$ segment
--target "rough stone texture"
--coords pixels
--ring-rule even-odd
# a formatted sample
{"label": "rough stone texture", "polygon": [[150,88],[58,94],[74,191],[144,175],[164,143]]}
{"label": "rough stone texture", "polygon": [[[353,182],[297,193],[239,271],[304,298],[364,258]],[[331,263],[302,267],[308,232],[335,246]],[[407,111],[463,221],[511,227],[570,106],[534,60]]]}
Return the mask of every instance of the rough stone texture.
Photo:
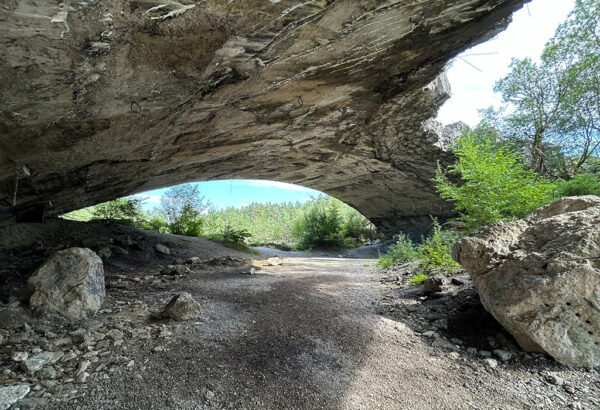
{"label": "rough stone texture", "polygon": [[453,249],[453,257],[469,272],[478,291],[483,305],[514,337],[525,350],[547,353],[563,364],[591,367],[600,365],[600,197],[594,196],[564,198],[539,209],[527,218],[509,223],[498,223],[460,240]]}
{"label": "rough stone texture", "polygon": [[181,321],[194,319],[198,317],[201,311],[199,303],[195,301],[191,294],[187,292],[182,292],[172,298],[170,302],[165,307],[161,315],[163,317],[170,318],[174,320]]}
{"label": "rough stone texture", "polygon": [[277,266],[282,264],[283,263],[282,259],[276,256],[274,257],[268,258],[267,261],[268,265],[273,266]]}
{"label": "rough stone texture", "polygon": [[439,76],[447,62],[461,51],[503,29],[524,0],[430,0],[425,2],[353,0],[295,2],[290,0],[233,2],[224,0],[174,3],[153,0],[113,1],[6,1],[0,12],[0,91],[3,95],[0,116],[0,219],[7,223],[13,213],[34,219],[42,214],[54,215],[125,195],[184,182],[232,178],[269,179],[299,184],[326,192],[355,207],[377,225],[390,230],[426,225],[430,215],[445,217],[452,208],[438,197],[431,183],[437,161],[449,161],[449,156],[438,144],[439,136],[421,127],[448,97],[448,80]]}
{"label": "rough stone texture", "polygon": [[158,243],[154,247],[157,252],[166,255],[170,255],[171,253],[169,248],[162,244]]}
{"label": "rough stone texture", "polygon": [[29,393],[30,389],[29,385],[25,384],[20,385],[0,386],[0,410],[5,410],[10,408],[12,404],[16,403],[16,402],[24,397]]}
{"label": "rough stone texture", "polygon": [[442,292],[443,288],[444,285],[446,281],[444,277],[440,275],[435,275],[425,280],[423,284],[423,290],[426,292],[433,293],[437,293]]}
{"label": "rough stone texture", "polygon": [[70,248],[58,252],[33,273],[27,282],[27,288],[31,294],[29,300],[30,307],[34,310],[38,309],[58,313],[72,320],[85,318],[99,309],[104,301],[105,293],[104,274],[102,261],[92,250],[85,248]]}

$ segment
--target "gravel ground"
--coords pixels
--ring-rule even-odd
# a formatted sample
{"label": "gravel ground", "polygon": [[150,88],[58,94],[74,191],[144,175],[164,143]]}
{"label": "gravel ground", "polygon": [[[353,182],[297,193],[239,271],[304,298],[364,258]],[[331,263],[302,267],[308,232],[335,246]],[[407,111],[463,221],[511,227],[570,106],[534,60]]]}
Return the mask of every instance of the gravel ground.
{"label": "gravel ground", "polygon": [[[442,312],[451,305],[431,303],[443,297],[429,298],[417,287],[405,287],[403,270],[380,273],[374,266],[375,260],[323,257],[285,257],[283,266],[261,265],[254,275],[249,275],[247,266],[193,265],[190,275],[170,277],[159,276],[160,266],[183,256],[207,255],[203,241],[170,243],[175,257],[154,256],[144,265],[145,246],[130,247],[128,254],[116,256],[106,263],[107,300],[98,315],[79,323],[68,323],[57,318],[36,318],[16,302],[0,306],[0,385],[26,384],[32,391],[12,408],[17,409],[206,409],[239,408],[266,409],[299,408],[346,409],[378,408],[387,409],[444,409],[599,408],[600,388],[597,371],[567,369],[542,356],[516,353],[506,362],[478,355],[482,346],[469,346],[476,331],[464,328],[465,341],[460,341],[435,320],[453,321]],[[199,320],[180,322],[151,319],[151,313],[160,311],[173,294],[189,291],[203,308]],[[64,353],[60,360],[32,374],[25,372],[17,354],[43,351]],[[468,294],[468,282],[447,291]],[[229,250],[217,246],[207,253],[218,255],[227,254]]]}

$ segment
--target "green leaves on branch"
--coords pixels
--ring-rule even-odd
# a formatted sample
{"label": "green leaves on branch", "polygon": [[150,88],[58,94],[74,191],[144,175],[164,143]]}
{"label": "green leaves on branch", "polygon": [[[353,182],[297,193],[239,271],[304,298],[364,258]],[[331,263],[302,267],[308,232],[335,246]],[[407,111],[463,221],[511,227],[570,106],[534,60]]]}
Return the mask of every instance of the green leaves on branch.
{"label": "green leaves on branch", "polygon": [[553,200],[556,187],[554,183],[542,179],[532,170],[525,169],[521,157],[505,147],[497,145],[493,135],[479,133],[475,131],[467,131],[456,143],[454,151],[458,158],[457,162],[449,167],[446,172],[438,167],[434,180],[437,188],[443,198],[453,200],[456,210],[462,213],[461,219],[472,229],[499,221],[524,217],[537,208]]}

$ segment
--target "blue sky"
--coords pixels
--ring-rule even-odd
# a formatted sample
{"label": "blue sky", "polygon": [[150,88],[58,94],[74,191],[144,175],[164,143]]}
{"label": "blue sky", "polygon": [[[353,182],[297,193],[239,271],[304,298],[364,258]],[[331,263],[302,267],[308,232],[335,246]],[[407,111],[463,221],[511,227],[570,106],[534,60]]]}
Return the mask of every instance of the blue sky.
{"label": "blue sky", "polygon": [[[498,106],[501,98],[493,92],[494,83],[506,75],[512,58],[539,58],[546,42],[552,37],[557,27],[572,9],[576,0],[533,0],[528,6],[516,13],[508,29],[489,41],[464,52],[447,66],[447,72],[452,89],[452,96],[439,111],[438,120],[446,124],[462,121],[474,127],[479,121],[478,110],[492,105]],[[217,208],[246,206],[252,202],[271,202],[306,201],[320,192],[306,188],[279,182],[251,180],[206,181],[198,184],[204,196]],[[145,198],[144,208],[149,209],[157,206],[166,189],[160,189],[136,195]]]}
{"label": "blue sky", "polygon": [[[220,209],[228,207],[235,207],[246,206],[253,202],[294,202],[298,201],[303,202],[310,200],[311,196],[317,196],[322,193],[318,191],[296,185],[279,182],[256,180],[227,180],[225,181],[211,181],[198,183],[199,188],[202,193],[212,204],[215,208]],[[159,205],[160,197],[163,196],[167,188],[155,190],[136,195],[136,197],[145,198],[143,206],[146,210],[151,209]]]}

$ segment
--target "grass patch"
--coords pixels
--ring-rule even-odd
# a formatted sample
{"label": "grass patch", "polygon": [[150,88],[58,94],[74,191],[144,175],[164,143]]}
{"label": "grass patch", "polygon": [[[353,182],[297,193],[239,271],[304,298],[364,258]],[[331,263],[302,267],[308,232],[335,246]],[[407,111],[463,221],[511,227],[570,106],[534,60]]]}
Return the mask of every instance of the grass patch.
{"label": "grass patch", "polygon": [[410,284],[414,286],[416,286],[420,285],[428,279],[428,275],[427,275],[422,272],[419,272],[413,276],[410,281]]}

